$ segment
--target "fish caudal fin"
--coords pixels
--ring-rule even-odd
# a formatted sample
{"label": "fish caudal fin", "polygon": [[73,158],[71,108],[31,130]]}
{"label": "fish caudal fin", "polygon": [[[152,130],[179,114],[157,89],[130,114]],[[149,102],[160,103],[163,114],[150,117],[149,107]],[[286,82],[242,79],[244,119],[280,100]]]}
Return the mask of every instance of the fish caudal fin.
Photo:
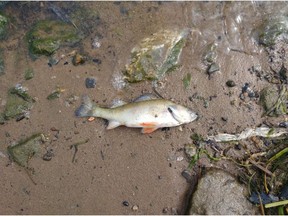
{"label": "fish caudal fin", "polygon": [[90,98],[86,95],[87,96],[83,96],[82,101],[82,103],[80,107],[75,111],[75,115],[78,117],[88,117],[93,115],[93,104]]}

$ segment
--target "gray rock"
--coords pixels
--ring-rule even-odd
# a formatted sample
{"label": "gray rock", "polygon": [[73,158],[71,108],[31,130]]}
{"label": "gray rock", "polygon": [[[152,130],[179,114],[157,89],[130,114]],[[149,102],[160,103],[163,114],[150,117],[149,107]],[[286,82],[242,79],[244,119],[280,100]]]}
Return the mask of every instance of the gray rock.
{"label": "gray rock", "polygon": [[96,86],[96,79],[92,77],[87,77],[89,78],[86,78],[85,82],[86,88],[95,88]]}
{"label": "gray rock", "polygon": [[189,212],[190,215],[200,214],[204,214],[208,215],[212,214],[225,215],[242,215],[247,214],[252,215],[259,214],[258,209],[249,202],[246,197],[248,194],[246,186],[239,183],[237,181],[233,176],[226,172],[221,170],[210,170],[205,176],[201,178],[198,184],[197,189],[193,195],[191,203],[191,208]]}

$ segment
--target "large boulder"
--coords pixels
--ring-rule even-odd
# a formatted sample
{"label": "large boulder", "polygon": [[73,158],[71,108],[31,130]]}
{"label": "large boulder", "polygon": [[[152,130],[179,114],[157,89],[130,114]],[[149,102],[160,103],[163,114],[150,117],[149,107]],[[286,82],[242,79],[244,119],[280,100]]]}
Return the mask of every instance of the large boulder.
{"label": "large boulder", "polygon": [[192,215],[210,215],[214,214],[221,215],[252,215],[259,214],[256,207],[251,204],[246,197],[248,196],[247,187],[238,183],[236,178],[224,171],[215,169],[207,172],[206,175],[201,178],[199,182],[196,190],[193,195],[191,203],[191,208],[189,213]]}

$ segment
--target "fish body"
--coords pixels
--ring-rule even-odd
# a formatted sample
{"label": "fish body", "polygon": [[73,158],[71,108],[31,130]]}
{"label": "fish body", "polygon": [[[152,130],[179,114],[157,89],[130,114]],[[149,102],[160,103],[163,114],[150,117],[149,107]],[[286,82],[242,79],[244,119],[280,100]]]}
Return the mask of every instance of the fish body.
{"label": "fish body", "polygon": [[142,128],[142,133],[151,133],[159,128],[168,127],[172,127],[191,122],[197,118],[197,114],[193,112],[189,109],[181,105],[175,104],[174,102],[167,100],[154,98],[150,99],[146,97],[142,99],[141,98],[131,103],[121,105],[116,107],[110,108],[103,108],[96,105],[92,103],[88,96],[85,96],[81,105],[75,112],[76,116],[81,117],[98,117],[103,118],[108,120],[109,122],[107,129],[112,129],[122,125],[129,127]]}

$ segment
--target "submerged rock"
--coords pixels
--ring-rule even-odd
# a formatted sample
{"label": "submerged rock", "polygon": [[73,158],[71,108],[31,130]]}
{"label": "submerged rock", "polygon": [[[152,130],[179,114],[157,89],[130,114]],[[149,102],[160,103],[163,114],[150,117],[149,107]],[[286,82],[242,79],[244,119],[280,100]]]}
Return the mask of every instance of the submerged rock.
{"label": "submerged rock", "polygon": [[28,94],[26,89],[20,85],[16,85],[16,87],[10,89],[8,93],[7,103],[3,114],[5,120],[8,120],[20,116],[18,115],[22,115],[27,112],[31,109],[35,100]]}
{"label": "submerged rock", "polygon": [[283,37],[283,33],[287,34],[288,32],[288,18],[284,16],[280,16],[282,17],[277,17],[269,20],[267,21],[262,25],[260,27],[258,30],[259,32],[259,43],[264,45],[266,46],[270,46],[274,45],[277,38],[282,35]]}
{"label": "submerged rock", "polygon": [[73,25],[68,24],[64,22],[51,20],[43,20],[38,22],[37,23],[28,34],[27,34],[30,52],[33,54],[37,54],[50,55],[54,53],[61,46],[72,45],[80,41],[82,37],[78,31],[77,31]]}
{"label": "submerged rock", "polygon": [[7,34],[7,30],[8,20],[4,15],[0,14],[0,40],[4,39],[5,38]]}
{"label": "submerged rock", "polygon": [[216,62],[217,54],[217,48],[218,44],[216,42],[212,42],[214,43],[211,43],[206,46],[202,56],[202,60],[203,62],[206,66],[210,66],[211,64]]}
{"label": "submerged rock", "polygon": [[127,64],[124,72],[125,78],[128,82],[139,82],[145,80],[155,80],[160,79],[167,73],[176,69],[183,46],[184,47],[189,30],[184,30],[181,32],[166,30],[153,34],[151,37],[143,39],[140,44],[133,48],[131,52],[131,62],[128,66]]}
{"label": "submerged rock", "polygon": [[203,214],[210,215],[214,214],[221,215],[243,215],[247,214],[252,215],[259,214],[256,207],[255,207],[248,201],[246,197],[248,193],[246,186],[241,184],[237,182],[236,178],[224,171],[220,170],[210,170],[205,176],[201,178],[198,184],[197,189],[194,193],[191,202],[192,206],[189,213],[192,215],[198,214],[203,215]]}
{"label": "submerged rock", "polygon": [[32,156],[37,155],[39,152],[40,154],[41,146],[40,144],[45,141],[45,138],[43,134],[36,134],[32,136],[23,141],[21,141],[17,144],[13,146],[8,146],[7,150],[12,160],[18,164],[18,165],[23,167],[28,168],[28,163]]}
{"label": "submerged rock", "polygon": [[24,76],[25,80],[29,80],[33,78],[34,76],[34,70],[31,68],[27,68],[25,71],[25,72]]}

